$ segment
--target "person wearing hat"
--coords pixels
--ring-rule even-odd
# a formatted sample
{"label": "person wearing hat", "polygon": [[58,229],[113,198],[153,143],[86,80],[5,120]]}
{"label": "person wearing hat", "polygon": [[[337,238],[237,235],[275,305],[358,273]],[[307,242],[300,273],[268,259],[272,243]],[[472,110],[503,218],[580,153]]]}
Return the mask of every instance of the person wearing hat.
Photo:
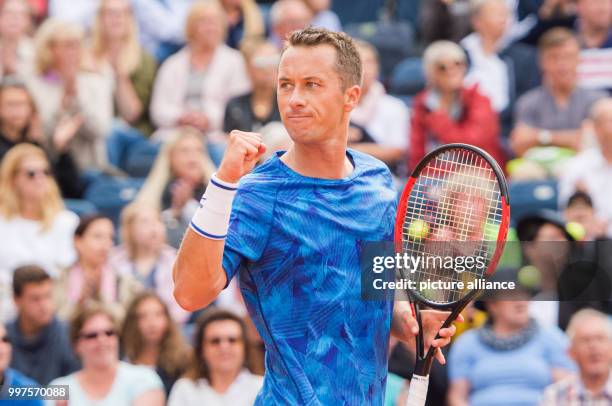
{"label": "person wearing hat", "polygon": [[449,370],[449,404],[453,406],[469,404],[475,406],[482,405],[493,406],[507,403],[510,398],[513,405],[532,405],[536,404],[546,386],[566,376],[575,368],[566,353],[567,341],[561,330],[555,326],[543,326],[529,315],[529,299],[533,290],[519,282],[519,268],[499,269],[492,277],[490,281],[501,282],[515,282],[515,289],[498,292],[486,292],[483,298],[475,306],[488,312],[488,319],[484,326],[466,332],[459,337],[450,350],[448,366]]}

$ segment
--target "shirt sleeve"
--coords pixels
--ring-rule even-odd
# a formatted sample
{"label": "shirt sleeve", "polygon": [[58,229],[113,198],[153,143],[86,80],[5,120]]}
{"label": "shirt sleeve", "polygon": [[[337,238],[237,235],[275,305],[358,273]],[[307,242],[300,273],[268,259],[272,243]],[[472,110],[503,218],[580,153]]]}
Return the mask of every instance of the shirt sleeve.
{"label": "shirt sleeve", "polygon": [[276,191],[267,186],[265,181],[241,183],[233,203],[228,233],[225,244],[223,259],[223,265],[227,278],[226,287],[241,265],[259,260],[261,257],[268,240],[268,236],[271,228],[273,211],[276,198]]}
{"label": "shirt sleeve", "polygon": [[554,327],[545,330],[545,357],[551,368],[559,368],[571,371],[575,371],[575,365],[567,355],[567,351],[569,343],[567,338],[559,328]]}
{"label": "shirt sleeve", "polygon": [[462,379],[469,379],[469,373],[474,366],[475,360],[473,356],[474,352],[473,351],[476,344],[475,339],[474,331],[465,332],[450,349],[448,364],[449,377],[450,383]]}
{"label": "shirt sleeve", "polygon": [[539,109],[534,104],[532,101],[533,100],[532,93],[528,92],[517,100],[515,112],[515,125],[522,123],[535,128],[540,128],[540,124],[537,118],[537,113]]}

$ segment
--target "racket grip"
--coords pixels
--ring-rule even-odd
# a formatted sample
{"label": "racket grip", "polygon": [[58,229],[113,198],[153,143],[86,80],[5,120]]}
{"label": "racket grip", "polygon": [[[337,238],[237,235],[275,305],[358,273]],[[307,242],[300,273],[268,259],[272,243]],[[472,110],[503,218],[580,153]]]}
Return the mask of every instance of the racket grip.
{"label": "racket grip", "polygon": [[423,376],[413,374],[409,389],[408,398],[405,406],[424,406],[426,401],[428,388],[429,379],[429,375]]}

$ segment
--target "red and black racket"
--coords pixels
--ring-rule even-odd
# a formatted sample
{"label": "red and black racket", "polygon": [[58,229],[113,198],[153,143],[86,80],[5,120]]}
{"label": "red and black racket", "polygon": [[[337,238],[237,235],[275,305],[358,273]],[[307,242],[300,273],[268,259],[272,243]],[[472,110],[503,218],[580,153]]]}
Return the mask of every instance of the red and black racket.
{"label": "red and black racket", "polygon": [[399,205],[395,228],[395,243],[397,252],[416,258],[423,258],[411,270],[401,266],[398,270],[401,278],[412,281],[414,289],[408,289],[409,298],[419,327],[419,332],[416,338],[416,362],[407,402],[408,406],[424,406],[426,398],[429,374],[435,350],[432,346],[426,351],[420,312],[422,308],[450,311],[450,315],[441,328],[449,327],[466,305],[480,293],[480,280],[484,280],[494,273],[506,240],[510,217],[510,209],[507,185],[503,172],[495,160],[487,153],[479,148],[465,144],[449,144],[438,148],[426,155],[414,170],[403,191]]}

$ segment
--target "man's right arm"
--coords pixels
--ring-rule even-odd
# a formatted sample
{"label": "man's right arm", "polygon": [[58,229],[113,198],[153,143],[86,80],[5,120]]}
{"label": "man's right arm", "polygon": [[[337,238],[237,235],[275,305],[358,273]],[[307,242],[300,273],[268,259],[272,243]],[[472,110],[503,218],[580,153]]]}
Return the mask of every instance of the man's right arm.
{"label": "man's right arm", "polygon": [[[194,311],[210,304],[224,288],[228,282],[226,274],[222,266],[225,238],[209,238],[204,236],[207,230],[194,231],[190,226],[183,240],[173,267],[174,296],[180,306],[189,311]],[[262,142],[259,134],[236,131],[231,131],[228,145],[222,162],[216,175],[218,180],[229,183],[237,183],[240,178],[251,171],[266,148]],[[214,213],[204,213],[204,215],[214,215]],[[192,222],[192,227],[198,226]],[[200,214],[196,213],[194,219]]]}

